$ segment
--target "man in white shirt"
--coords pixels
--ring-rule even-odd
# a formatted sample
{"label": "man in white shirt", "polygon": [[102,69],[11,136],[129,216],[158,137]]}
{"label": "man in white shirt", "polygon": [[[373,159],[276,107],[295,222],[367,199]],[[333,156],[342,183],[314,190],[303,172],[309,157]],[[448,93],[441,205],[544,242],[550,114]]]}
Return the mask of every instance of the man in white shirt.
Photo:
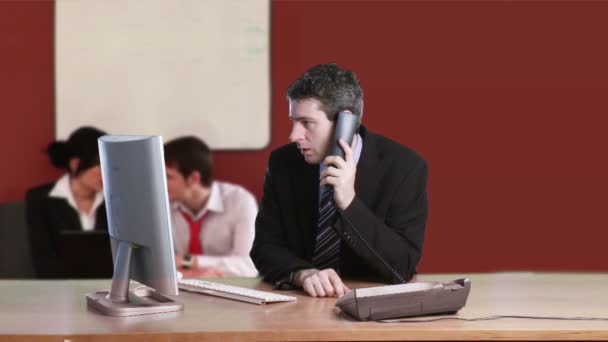
{"label": "man in white shirt", "polygon": [[226,276],[242,276],[255,277],[258,273],[249,255],[253,243],[255,231],[255,220],[257,213],[257,204],[253,195],[242,187],[231,183],[217,181],[213,180],[211,151],[205,143],[196,137],[189,136],[172,140],[165,144],[165,160],[168,190],[171,207],[174,246],[176,255],[176,265],[185,277]]}

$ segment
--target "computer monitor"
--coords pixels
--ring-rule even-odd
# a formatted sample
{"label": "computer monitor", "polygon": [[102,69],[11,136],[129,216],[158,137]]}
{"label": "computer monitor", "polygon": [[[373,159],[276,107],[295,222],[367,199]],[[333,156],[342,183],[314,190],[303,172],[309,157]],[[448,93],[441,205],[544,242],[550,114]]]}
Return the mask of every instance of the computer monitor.
{"label": "computer monitor", "polygon": [[58,234],[57,238],[59,246],[59,254],[62,262],[63,270],[63,274],[65,278],[97,278],[99,279],[112,277],[113,271],[113,263],[110,240],[108,232],[104,230],[82,231],[84,230],[63,230]]}
{"label": "computer monitor", "polygon": [[[183,305],[165,296],[178,295],[177,276],[175,265],[167,187],[164,163],[163,143],[161,136],[134,136],[106,135],[98,139],[100,159],[114,266],[111,290],[87,294],[87,302],[89,306],[111,316],[127,316],[176,311],[183,310]],[[131,278],[149,287],[129,290]]]}

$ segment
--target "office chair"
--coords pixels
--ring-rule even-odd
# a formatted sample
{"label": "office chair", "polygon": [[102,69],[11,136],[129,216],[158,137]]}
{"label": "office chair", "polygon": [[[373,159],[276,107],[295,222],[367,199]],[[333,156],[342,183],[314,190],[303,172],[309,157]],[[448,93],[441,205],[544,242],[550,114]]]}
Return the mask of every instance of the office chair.
{"label": "office chair", "polygon": [[0,278],[24,279],[29,278],[35,278],[34,269],[30,251],[30,243],[28,238],[28,234],[25,211],[25,201],[0,204]]}

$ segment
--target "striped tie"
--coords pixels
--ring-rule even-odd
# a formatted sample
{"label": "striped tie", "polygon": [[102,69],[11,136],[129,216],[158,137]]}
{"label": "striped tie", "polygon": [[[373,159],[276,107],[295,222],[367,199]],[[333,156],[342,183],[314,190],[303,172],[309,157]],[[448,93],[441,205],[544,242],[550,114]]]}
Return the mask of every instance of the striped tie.
{"label": "striped tie", "polygon": [[333,268],[336,272],[339,272],[340,241],[339,237],[333,228],[333,224],[336,218],[336,210],[333,199],[333,187],[329,186],[322,195],[320,202],[318,219],[317,224],[317,233],[313,255],[312,263],[319,269]]}

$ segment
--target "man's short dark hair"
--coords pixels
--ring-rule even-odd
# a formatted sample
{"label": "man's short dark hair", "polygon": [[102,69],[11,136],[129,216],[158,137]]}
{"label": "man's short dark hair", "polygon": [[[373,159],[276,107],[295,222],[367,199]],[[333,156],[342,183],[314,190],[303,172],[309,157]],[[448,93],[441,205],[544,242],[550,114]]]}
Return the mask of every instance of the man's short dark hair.
{"label": "man's short dark hair", "polygon": [[300,100],[310,98],[320,101],[322,105],[321,109],[326,113],[329,120],[334,121],[337,113],[344,110],[348,110],[361,118],[363,110],[363,92],[354,72],[350,70],[343,69],[333,63],[317,65],[309,69],[287,89],[287,97],[292,100]]}
{"label": "man's short dark hair", "polygon": [[213,162],[211,152],[207,144],[197,137],[191,136],[187,136],[174,139],[168,142],[164,146],[165,164],[169,167],[176,168],[183,177],[187,178],[194,171],[198,171],[201,176],[201,184],[207,187],[211,186],[213,179]]}

